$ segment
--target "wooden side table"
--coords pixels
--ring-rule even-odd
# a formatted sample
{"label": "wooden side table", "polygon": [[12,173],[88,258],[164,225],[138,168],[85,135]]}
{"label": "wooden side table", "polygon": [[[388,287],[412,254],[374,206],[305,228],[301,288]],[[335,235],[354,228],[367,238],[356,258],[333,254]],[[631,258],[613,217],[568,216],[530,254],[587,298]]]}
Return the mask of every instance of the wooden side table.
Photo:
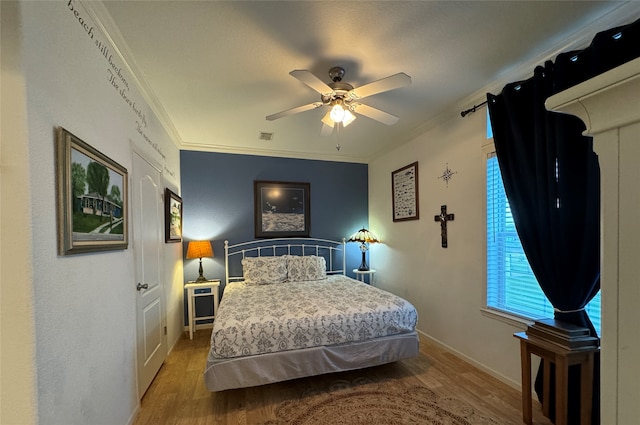
{"label": "wooden side table", "polygon": [[521,351],[523,422],[528,425],[532,424],[531,364],[531,353],[545,359],[545,367],[543,375],[543,400],[542,404],[544,416],[549,416],[549,400],[550,374],[548,364],[550,362],[555,364],[555,404],[556,408],[555,425],[567,425],[568,387],[568,374],[569,366],[579,364],[581,369],[580,382],[580,425],[591,425],[593,380],[594,354],[599,351],[599,347],[587,347],[572,349],[566,349],[555,344],[538,338],[530,339],[524,331],[513,335],[520,340]]}
{"label": "wooden side table", "polygon": [[[214,319],[218,309],[219,291],[220,279],[216,279],[203,282],[188,281],[185,287],[187,290],[188,310],[189,332],[190,339],[193,339],[193,334],[195,330],[195,324],[196,320]],[[195,309],[195,299],[204,296],[213,296],[213,315],[209,316],[197,316],[197,313]],[[209,292],[196,292],[196,290],[201,290],[203,289],[209,289]]]}
{"label": "wooden side table", "polygon": [[365,276],[369,276],[369,284],[373,285],[373,279],[374,275],[376,272],[376,270],[372,269],[366,271],[362,271],[357,269],[353,269],[353,273],[357,274],[356,275],[356,278],[361,281],[366,283],[365,278]]}

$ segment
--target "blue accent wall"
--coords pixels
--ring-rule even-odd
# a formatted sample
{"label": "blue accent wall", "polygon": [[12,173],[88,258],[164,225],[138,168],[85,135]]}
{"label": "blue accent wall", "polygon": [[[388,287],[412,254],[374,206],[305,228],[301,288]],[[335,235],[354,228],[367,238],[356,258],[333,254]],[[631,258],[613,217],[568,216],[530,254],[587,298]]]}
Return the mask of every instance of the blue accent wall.
{"label": "blue accent wall", "polygon": [[[183,249],[185,254],[188,240],[212,240],[215,258],[203,258],[204,276],[209,279],[220,278],[224,282],[224,239],[233,244],[254,239],[254,180],[260,180],[310,183],[310,236],[334,240],[346,238],[364,226],[368,226],[368,168],[366,164],[219,153],[191,151],[181,151],[180,158],[181,180],[181,195],[183,202]],[[351,270],[360,264],[361,254],[356,243],[347,244],[347,274],[353,276]],[[184,280],[194,280],[198,275],[198,260],[184,260]]]}

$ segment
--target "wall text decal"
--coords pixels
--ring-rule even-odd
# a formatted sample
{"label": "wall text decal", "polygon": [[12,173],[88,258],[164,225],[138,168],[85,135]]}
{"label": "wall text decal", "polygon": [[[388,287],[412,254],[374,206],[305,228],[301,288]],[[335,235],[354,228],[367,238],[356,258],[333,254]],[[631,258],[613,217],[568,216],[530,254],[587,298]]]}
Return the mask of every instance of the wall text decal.
{"label": "wall text decal", "polygon": [[[164,161],[166,158],[161,146],[150,138],[145,131],[148,125],[146,116],[143,110],[143,104],[138,103],[133,97],[130,91],[131,87],[129,81],[132,79],[127,77],[127,70],[119,63],[118,56],[114,56],[111,51],[108,43],[100,39],[96,27],[86,15],[81,12],[78,6],[84,8],[81,2],[76,0],[68,0],[66,6],[73,16],[96,47],[101,55],[107,63],[107,80],[110,85],[118,94],[120,98],[131,110],[136,118],[135,123],[135,130],[149,146],[161,156]],[[172,171],[171,176],[176,175]]]}

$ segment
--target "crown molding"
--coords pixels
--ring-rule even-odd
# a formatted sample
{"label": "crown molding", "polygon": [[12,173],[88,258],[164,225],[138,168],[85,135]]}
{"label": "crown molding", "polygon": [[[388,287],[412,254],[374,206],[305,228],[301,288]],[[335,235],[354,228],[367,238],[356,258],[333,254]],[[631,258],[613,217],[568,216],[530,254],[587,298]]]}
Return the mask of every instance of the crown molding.
{"label": "crown molding", "polygon": [[195,143],[184,143],[181,148],[183,150],[206,152],[210,152],[247,155],[290,158],[299,159],[329,161],[337,162],[360,163],[368,164],[370,158],[366,157],[347,157],[336,154],[327,154],[307,152],[269,149],[262,149],[253,147],[249,148]]}

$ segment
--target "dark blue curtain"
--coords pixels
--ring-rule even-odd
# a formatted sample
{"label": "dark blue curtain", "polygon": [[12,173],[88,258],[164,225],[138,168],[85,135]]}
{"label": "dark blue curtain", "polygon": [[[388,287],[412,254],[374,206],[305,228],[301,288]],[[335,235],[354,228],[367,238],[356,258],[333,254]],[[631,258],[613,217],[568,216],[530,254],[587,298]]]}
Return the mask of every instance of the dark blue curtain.
{"label": "dark blue curtain", "polygon": [[[571,313],[555,313],[556,319],[583,325],[595,331],[583,309],[599,289],[599,170],[597,158],[592,149],[592,139],[581,135],[585,125],[577,118],[546,111],[543,103],[553,92],[553,64],[547,63],[545,67],[538,67],[533,78],[524,82],[511,84],[505,87],[500,96],[489,96],[489,108],[496,150],[506,192],[519,236],[532,269],[543,291],[555,309]],[[579,399],[569,401],[571,416],[579,414]],[[552,401],[550,412],[555,411]],[[579,369],[569,374],[579,374]],[[572,387],[571,394],[578,394]]]}
{"label": "dark blue curtain", "polygon": [[[587,314],[583,309],[599,290],[600,262],[599,258],[600,242],[600,178],[598,161],[594,152],[591,138],[582,136],[585,126],[578,118],[546,111],[544,104],[547,98],[554,94],[640,56],[640,20],[629,25],[598,33],[588,49],[560,54],[554,63],[550,61],[535,69],[533,77],[525,81],[508,84],[497,97],[488,93],[488,104],[496,151],[506,192],[520,239],[533,271],[543,291],[555,309],[555,318],[591,329],[592,335],[597,336]],[[579,366],[574,366],[570,372],[569,424],[579,423]],[[599,424],[600,411],[599,406],[599,357],[597,357],[594,374],[593,423]],[[542,399],[541,370],[546,366],[542,362],[536,382],[536,390]],[[550,411],[553,418],[555,396],[552,392]]]}

